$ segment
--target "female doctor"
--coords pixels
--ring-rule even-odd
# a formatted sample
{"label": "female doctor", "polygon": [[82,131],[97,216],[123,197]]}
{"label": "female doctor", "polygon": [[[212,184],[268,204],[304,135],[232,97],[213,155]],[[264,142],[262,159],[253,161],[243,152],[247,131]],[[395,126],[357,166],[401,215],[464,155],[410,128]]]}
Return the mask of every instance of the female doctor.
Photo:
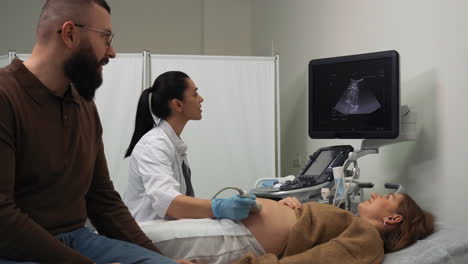
{"label": "female doctor", "polygon": [[164,219],[195,218],[228,218],[234,220],[240,220],[248,217],[250,208],[255,204],[255,197],[249,198],[234,196],[230,198],[209,200],[194,198],[194,192],[191,182],[191,173],[186,153],[187,147],[181,139],[180,136],[187,122],[191,120],[200,120],[202,116],[201,104],[204,100],[199,94],[196,85],[185,73],[177,71],[171,71],[162,74],[155,80],[153,86],[144,90],[140,97],[137,109],[134,133],[125,156],[130,158],[128,186],[124,196],[124,200],[135,219],[140,222],[149,220]]}

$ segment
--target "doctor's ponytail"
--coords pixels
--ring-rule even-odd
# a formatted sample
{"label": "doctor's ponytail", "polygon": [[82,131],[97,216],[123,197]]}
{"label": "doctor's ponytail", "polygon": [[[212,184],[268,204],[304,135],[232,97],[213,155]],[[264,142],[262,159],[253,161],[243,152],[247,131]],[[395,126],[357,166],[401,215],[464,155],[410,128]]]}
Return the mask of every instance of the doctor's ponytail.
{"label": "doctor's ponytail", "polygon": [[[142,137],[155,126],[155,120],[153,119],[153,115],[163,120],[170,116],[171,112],[169,105],[169,102],[173,99],[183,100],[184,91],[187,87],[186,79],[190,77],[186,74],[179,71],[170,71],[164,73],[157,77],[152,86],[144,90],[140,96],[137,108],[135,122],[135,129],[129,146],[125,154],[125,158],[130,156],[135,146]],[[150,97],[151,99],[151,105],[150,102]]]}

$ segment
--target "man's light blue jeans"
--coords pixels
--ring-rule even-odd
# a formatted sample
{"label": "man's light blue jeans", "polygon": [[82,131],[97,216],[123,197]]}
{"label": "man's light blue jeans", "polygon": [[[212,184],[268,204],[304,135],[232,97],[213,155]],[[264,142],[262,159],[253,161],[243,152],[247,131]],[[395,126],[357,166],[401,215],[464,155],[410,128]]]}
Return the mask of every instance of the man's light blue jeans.
{"label": "man's light blue jeans", "polygon": [[[111,263],[134,264],[175,264],[174,261],[166,257],[144,248],[130,243],[112,239],[97,234],[92,232],[87,228],[84,227],[67,233],[63,233],[56,235],[56,238],[63,242],[67,246],[77,251],[99,264]],[[16,263],[27,264],[32,264],[36,262],[18,262],[6,260],[0,258],[0,264],[12,264]]]}

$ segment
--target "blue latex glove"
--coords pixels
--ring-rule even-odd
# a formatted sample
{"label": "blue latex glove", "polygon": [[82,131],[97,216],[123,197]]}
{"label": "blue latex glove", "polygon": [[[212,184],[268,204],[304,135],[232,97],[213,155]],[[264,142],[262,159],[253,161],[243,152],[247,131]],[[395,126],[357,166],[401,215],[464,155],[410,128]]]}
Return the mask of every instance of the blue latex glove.
{"label": "blue latex glove", "polygon": [[229,198],[219,198],[213,199],[211,205],[214,216],[219,219],[222,218],[228,218],[237,221],[247,218],[249,214],[251,208],[255,203],[255,196],[251,195],[251,198],[240,197],[236,195]]}

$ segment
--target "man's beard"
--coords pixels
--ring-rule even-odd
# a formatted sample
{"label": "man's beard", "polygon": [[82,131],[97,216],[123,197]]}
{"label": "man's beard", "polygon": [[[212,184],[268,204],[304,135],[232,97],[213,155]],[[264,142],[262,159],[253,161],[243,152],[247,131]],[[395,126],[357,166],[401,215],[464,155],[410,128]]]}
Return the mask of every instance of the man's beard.
{"label": "man's beard", "polygon": [[87,100],[93,100],[97,89],[102,83],[102,73],[98,68],[108,63],[108,58],[98,61],[89,43],[86,44],[74,54],[70,58],[65,61],[64,66],[64,70],[67,77],[73,84],[75,88],[80,95]]}

